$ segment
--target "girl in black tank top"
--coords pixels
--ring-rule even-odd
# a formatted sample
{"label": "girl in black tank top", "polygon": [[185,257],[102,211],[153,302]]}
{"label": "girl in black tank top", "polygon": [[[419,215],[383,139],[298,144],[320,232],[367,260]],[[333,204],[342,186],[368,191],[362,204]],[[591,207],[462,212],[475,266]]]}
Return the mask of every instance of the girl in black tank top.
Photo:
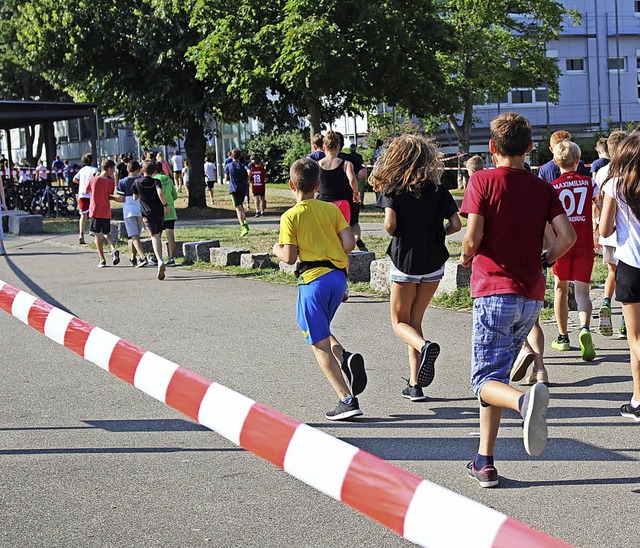
{"label": "girl in black tank top", "polygon": [[331,202],[335,201],[344,200],[352,201],[353,198],[349,180],[345,171],[345,163],[343,159],[335,169],[324,169],[320,165],[320,176],[319,174],[320,183],[318,199]]}

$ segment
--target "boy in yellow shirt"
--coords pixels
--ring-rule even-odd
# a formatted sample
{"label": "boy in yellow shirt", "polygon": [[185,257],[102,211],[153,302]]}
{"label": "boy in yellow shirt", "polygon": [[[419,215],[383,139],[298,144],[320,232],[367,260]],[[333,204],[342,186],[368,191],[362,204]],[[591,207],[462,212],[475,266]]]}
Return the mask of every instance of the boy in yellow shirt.
{"label": "boy in yellow shirt", "polygon": [[[298,280],[297,319],[306,341],[310,344],[318,364],[339,397],[338,405],[324,415],[329,420],[343,420],[363,414],[356,397],[365,389],[367,381],[363,358],[360,354],[347,352],[331,332],[330,323],[343,299],[347,288],[346,268],[348,264],[348,254],[355,248],[355,240],[352,232],[339,209],[333,203],[316,200],[314,196],[319,187],[319,166],[314,160],[306,158],[295,161],[291,168],[289,186],[295,194],[297,204],[282,215],[279,240],[273,247],[273,253],[285,263],[294,264],[299,257],[300,261],[296,274]],[[346,377],[346,383],[341,371],[341,367]]]}

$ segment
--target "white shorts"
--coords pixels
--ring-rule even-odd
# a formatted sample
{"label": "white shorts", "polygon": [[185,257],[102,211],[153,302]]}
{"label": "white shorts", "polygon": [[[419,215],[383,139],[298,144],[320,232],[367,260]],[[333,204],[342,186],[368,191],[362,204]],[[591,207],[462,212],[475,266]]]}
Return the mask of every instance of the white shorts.
{"label": "white shorts", "polygon": [[615,247],[607,245],[602,245],[603,264],[610,264],[617,265],[618,261],[615,257]]}
{"label": "white shorts", "polygon": [[436,271],[422,275],[411,275],[403,273],[392,264],[390,269],[389,276],[390,281],[394,282],[403,283],[410,282],[408,283],[439,282],[444,277],[444,265]]}
{"label": "white shorts", "polygon": [[133,216],[124,219],[125,227],[129,238],[140,235],[142,230],[144,227],[142,217]]}

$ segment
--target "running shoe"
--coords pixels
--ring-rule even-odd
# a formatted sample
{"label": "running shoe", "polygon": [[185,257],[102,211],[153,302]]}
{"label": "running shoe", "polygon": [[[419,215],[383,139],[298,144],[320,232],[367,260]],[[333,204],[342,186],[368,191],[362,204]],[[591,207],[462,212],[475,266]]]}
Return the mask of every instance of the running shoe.
{"label": "running shoe", "polygon": [[247,236],[249,232],[249,228],[248,224],[244,224],[241,229],[240,234],[241,237]]}
{"label": "running shoe", "polygon": [[581,356],[584,361],[592,361],[596,356],[595,348],[593,342],[591,333],[588,328],[582,328],[579,334],[579,341],[581,353]]}
{"label": "running shoe", "polygon": [[129,260],[132,267],[136,267],[137,265],[137,259],[134,257],[130,257]]}
{"label": "running shoe", "polygon": [[526,452],[530,455],[536,457],[542,454],[546,446],[548,438],[548,430],[546,422],[546,416],[549,400],[549,391],[546,385],[542,383],[537,383],[525,394],[521,412],[524,421],[523,428],[523,439]]}
{"label": "running shoe", "polygon": [[570,344],[568,335],[558,335],[558,337],[552,341],[551,345],[553,349],[560,351],[566,351],[570,350]]}
{"label": "running shoe", "polygon": [[112,264],[114,265],[114,266],[119,264],[120,260],[120,254],[119,250],[115,249],[114,249],[112,254],[113,256]]}
{"label": "running shoe", "polygon": [[435,362],[440,352],[440,348],[438,344],[427,340],[420,353],[420,363],[418,371],[418,381],[417,385],[421,387],[428,387],[432,382],[435,375]]}
{"label": "running shoe", "polygon": [[481,470],[477,470],[473,460],[466,465],[468,477],[478,480],[481,487],[488,488],[497,486],[499,482],[496,468],[492,465],[485,465]]}
{"label": "running shoe", "polygon": [[527,343],[525,342],[514,362],[512,367],[510,376],[512,382],[517,382],[523,379],[526,374],[528,368],[533,362],[535,357],[534,353]]}
{"label": "running shoe", "polygon": [[363,392],[367,384],[367,377],[364,364],[364,360],[361,354],[344,351],[342,359],[341,368],[344,373],[349,387],[353,396],[356,396]]}
{"label": "running shoe", "polygon": [[347,404],[340,400],[334,409],[326,412],[325,417],[328,420],[334,421],[347,419],[353,417],[362,415],[363,413],[359,407],[359,404],[357,398],[353,397],[350,403]]}
{"label": "running shoe", "polygon": [[79,244],[82,245],[86,244],[84,236],[79,236],[78,241]]}
{"label": "running shoe", "polygon": [[359,250],[362,251],[367,252],[368,250],[368,249],[362,239],[358,238],[357,240],[356,238],[356,244]]}
{"label": "running shoe", "polygon": [[156,255],[152,255],[149,260],[150,264],[157,267],[159,263],[158,262],[157,258],[154,256]]}
{"label": "running shoe", "polygon": [[146,256],[137,261],[136,269],[137,268],[141,268],[147,266],[149,263],[149,261]]}
{"label": "running shoe", "polygon": [[402,397],[409,400],[413,402],[426,401],[427,399],[423,392],[422,388],[418,385],[412,386],[407,379],[407,385],[402,391]]}
{"label": "running shoe", "polygon": [[623,319],[623,321],[619,328],[617,338],[620,339],[626,339],[627,337],[627,333],[626,326]]}
{"label": "running shoe", "polygon": [[620,412],[621,416],[634,419],[636,422],[640,422],[640,407],[634,408],[630,403],[626,403],[621,407]]}
{"label": "running shoe", "polygon": [[260,212],[258,211],[257,210],[254,217],[256,218],[260,217]]}
{"label": "running shoe", "polygon": [[608,337],[612,336],[613,330],[611,320],[611,307],[605,303],[603,303],[599,310],[599,324],[598,328],[600,332],[603,336]]}
{"label": "running shoe", "polygon": [[100,260],[97,266],[99,268],[103,268],[107,266],[106,264],[106,260]]}
{"label": "running shoe", "polygon": [[169,267],[175,267],[176,265],[175,259],[172,257],[170,257],[165,263],[166,266]]}
{"label": "running shoe", "polygon": [[166,268],[165,264],[162,262],[158,264],[157,273],[157,279],[161,281],[165,279],[165,272]]}

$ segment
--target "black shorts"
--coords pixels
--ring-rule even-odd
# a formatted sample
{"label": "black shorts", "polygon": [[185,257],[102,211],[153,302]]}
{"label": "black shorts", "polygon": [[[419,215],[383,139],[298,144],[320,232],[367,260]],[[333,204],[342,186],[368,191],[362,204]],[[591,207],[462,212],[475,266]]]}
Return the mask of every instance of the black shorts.
{"label": "black shorts", "polygon": [[143,216],[143,221],[148,231],[151,235],[161,234],[163,230],[164,219],[163,216],[153,217],[147,217]]}
{"label": "black shorts", "polygon": [[235,191],[237,192],[230,193],[234,207],[236,207],[243,204],[243,203],[247,196],[245,191]]}
{"label": "black shorts", "polygon": [[215,180],[207,180],[206,183],[207,187],[209,190],[213,190],[215,184]]}
{"label": "black shorts", "polygon": [[111,219],[97,218],[90,218],[90,234],[110,234],[111,230]]}
{"label": "black shorts", "polygon": [[616,300],[622,303],[640,303],[640,269],[626,264],[619,260],[618,263],[616,273]]}
{"label": "black shorts", "polygon": [[175,220],[164,220],[163,223],[163,230],[168,230],[166,229],[173,230],[175,226]]}
{"label": "black shorts", "polygon": [[351,216],[349,225],[352,226],[359,223],[360,205],[359,203],[355,203],[351,201],[350,204],[350,210]]}

